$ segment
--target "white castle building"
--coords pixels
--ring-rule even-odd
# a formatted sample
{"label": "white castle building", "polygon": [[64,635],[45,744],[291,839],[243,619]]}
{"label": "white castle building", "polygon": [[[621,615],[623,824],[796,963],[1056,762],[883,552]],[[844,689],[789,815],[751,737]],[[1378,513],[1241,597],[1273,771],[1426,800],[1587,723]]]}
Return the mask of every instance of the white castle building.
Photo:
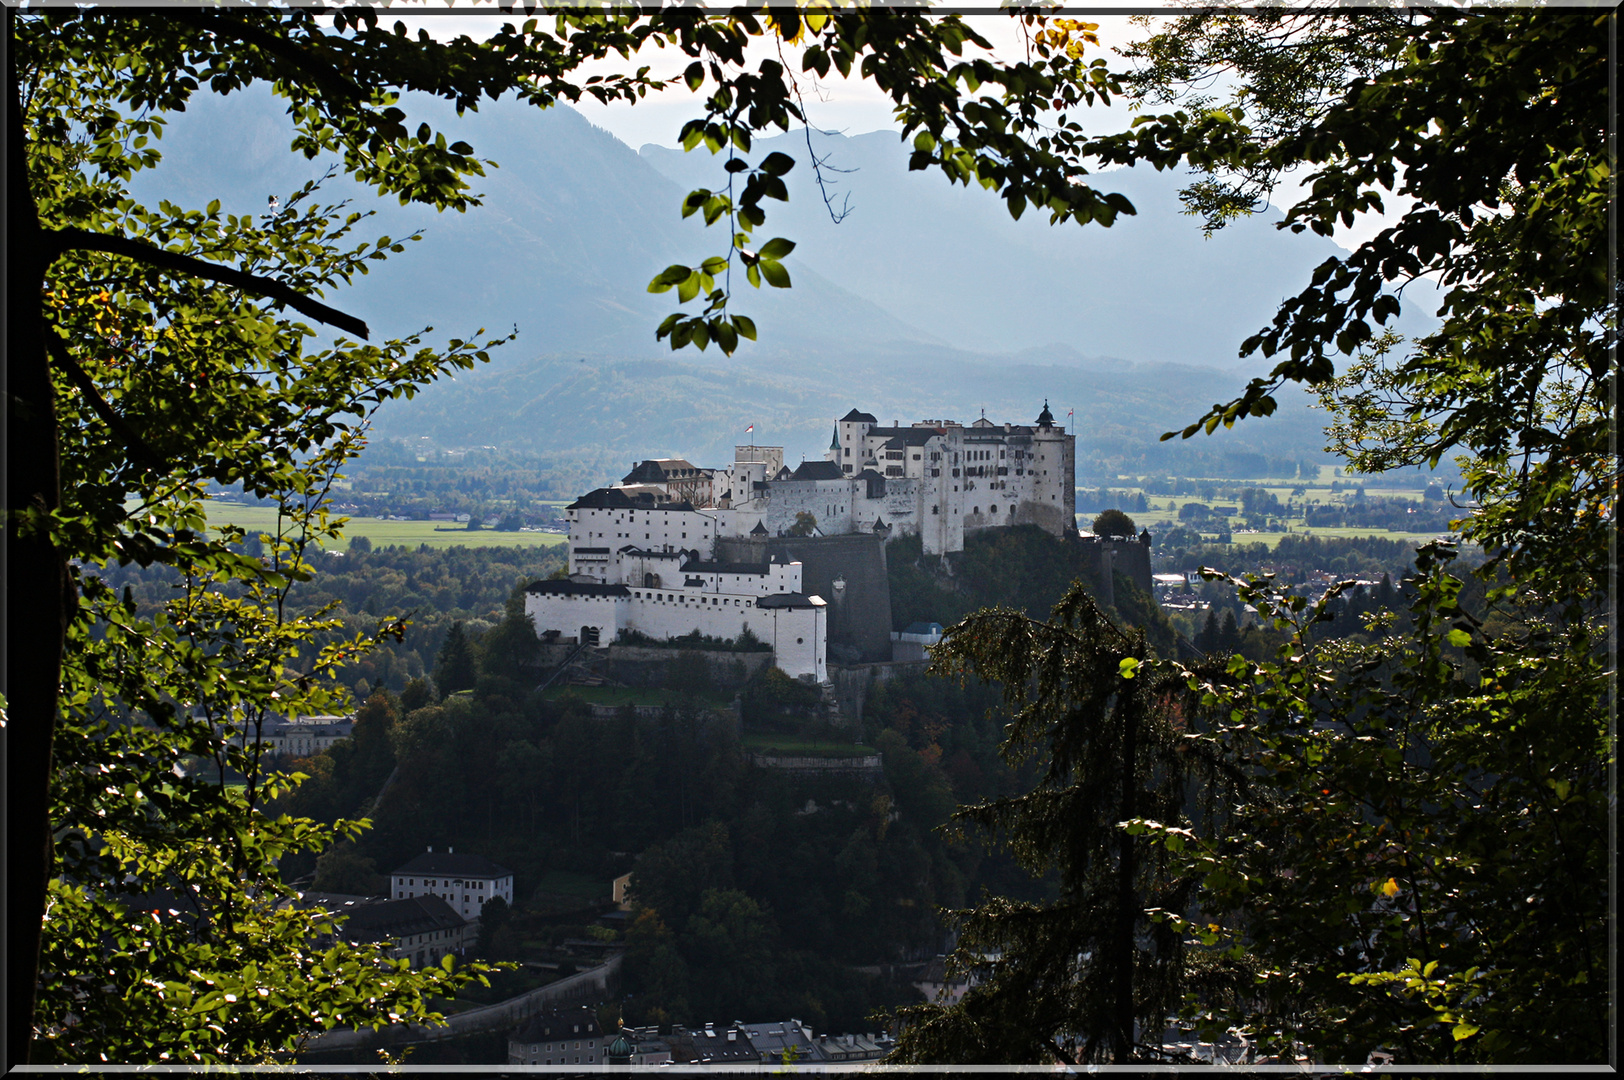
{"label": "white castle building", "polygon": [[747,629],[774,648],[777,665],[790,675],[826,681],[827,610],[823,598],[803,594],[800,562],[718,562],[718,540],[780,537],[811,526],[814,535],[920,535],[925,554],[942,555],[963,550],[966,532],[1030,523],[1062,536],[1074,528],[1075,438],[1054,424],[1047,402],[1033,426],[996,424],[983,418],[967,426],[948,420],[882,427],[874,416],[854,409],[838,422],[826,458],[786,468],[781,447],[737,446],[734,463],[720,470],[699,469],[682,458],[641,461],[617,486],[595,490],[569,506],[569,578],[530,585],[526,607],[540,636],[605,645],[626,629],[664,640],[697,631],[720,638],[735,638]]}

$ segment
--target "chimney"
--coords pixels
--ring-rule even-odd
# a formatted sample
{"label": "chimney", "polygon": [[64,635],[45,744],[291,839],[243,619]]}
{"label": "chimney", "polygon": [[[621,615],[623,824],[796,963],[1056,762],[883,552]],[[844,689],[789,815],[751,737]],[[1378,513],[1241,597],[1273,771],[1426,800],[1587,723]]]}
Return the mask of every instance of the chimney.
{"label": "chimney", "polygon": [[730,1028],[727,1035],[728,1042],[733,1042],[737,1041],[737,1036],[738,1032],[736,1028]]}

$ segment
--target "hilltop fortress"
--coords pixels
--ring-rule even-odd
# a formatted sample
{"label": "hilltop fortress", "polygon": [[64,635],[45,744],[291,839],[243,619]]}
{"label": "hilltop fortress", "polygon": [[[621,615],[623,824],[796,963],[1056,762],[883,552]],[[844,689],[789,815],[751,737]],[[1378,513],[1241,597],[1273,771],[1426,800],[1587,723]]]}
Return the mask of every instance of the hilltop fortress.
{"label": "hilltop fortress", "polygon": [[569,506],[569,578],[530,585],[526,608],[543,638],[606,645],[625,629],[663,640],[697,631],[731,639],[747,630],[773,647],[778,666],[791,676],[826,682],[829,634],[869,659],[881,654],[889,642],[889,600],[883,542],[893,535],[919,535],[924,554],[961,553],[967,532],[1031,523],[1059,536],[1074,535],[1075,438],[1057,426],[1046,402],[1034,425],[997,424],[982,418],[967,426],[943,419],[882,426],[874,416],[854,409],[838,421],[825,459],[786,467],[782,447],[736,446],[733,463],[722,469],[700,468],[683,459],[645,459],[615,486],[593,490]]}

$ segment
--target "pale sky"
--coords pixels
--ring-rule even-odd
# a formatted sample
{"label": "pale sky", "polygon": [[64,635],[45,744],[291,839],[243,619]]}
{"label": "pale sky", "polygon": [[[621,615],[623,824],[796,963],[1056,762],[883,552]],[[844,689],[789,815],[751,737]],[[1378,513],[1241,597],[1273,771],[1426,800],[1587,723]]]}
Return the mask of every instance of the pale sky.
{"label": "pale sky", "polygon": [[[694,94],[680,84],[631,106],[620,101],[606,107],[587,97],[576,107],[585,117],[635,150],[649,143],[675,148],[683,122],[696,117]],[[897,128],[889,98],[863,79],[844,79],[832,70],[827,81],[807,77],[802,87],[810,122],[816,127],[852,135]],[[490,4],[458,3],[453,11],[442,4],[394,4],[381,16],[391,25],[397,18],[414,33],[420,28],[443,40],[464,34],[478,40],[494,32],[504,22],[523,21],[523,14],[503,15]],[[1025,51],[1017,20],[1003,14],[964,15],[965,20],[994,46],[992,56],[1019,56]],[[1144,33],[1126,15],[1093,14],[1077,16],[1099,24],[1100,55],[1113,59],[1110,50]],[[1391,216],[1366,214],[1351,227],[1339,226],[1333,241],[1350,250],[1379,233]],[[639,64],[649,63],[653,77],[676,77],[692,59],[674,48],[650,51],[636,58]],[[1079,119],[1102,132],[1127,128],[1134,116],[1124,104],[1114,103],[1110,108],[1093,107]],[[1273,201],[1276,206],[1289,207],[1301,189],[1293,182],[1302,175],[1283,180]],[[625,70],[626,63],[615,57],[599,65],[582,68],[582,77]],[[759,42],[747,53],[751,65],[775,54],[775,48]],[[1404,202],[1395,196],[1384,200],[1395,210],[1403,210]],[[403,14],[415,7],[431,13]],[[790,69],[798,72],[799,64],[792,61]]]}

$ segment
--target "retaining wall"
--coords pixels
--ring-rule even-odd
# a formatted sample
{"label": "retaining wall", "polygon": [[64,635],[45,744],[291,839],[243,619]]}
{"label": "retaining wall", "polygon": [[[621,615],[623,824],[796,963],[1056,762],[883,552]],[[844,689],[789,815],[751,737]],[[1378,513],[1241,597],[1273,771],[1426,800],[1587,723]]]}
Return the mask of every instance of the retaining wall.
{"label": "retaining wall", "polygon": [[749,759],[755,766],[802,774],[831,776],[836,775],[849,775],[878,779],[883,776],[882,758],[878,755],[843,758],[792,756],[775,756],[752,754]]}
{"label": "retaining wall", "polygon": [[606,1000],[617,985],[622,956],[618,953],[603,963],[504,1001],[447,1016],[444,1025],[396,1024],[374,1031],[370,1029],[331,1031],[315,1036],[304,1048],[312,1053],[399,1046],[407,1044],[438,1041],[483,1032],[512,1030],[547,1009],[563,1005],[591,1004]]}
{"label": "retaining wall", "polygon": [[905,674],[924,671],[928,666],[927,660],[881,662],[843,666],[830,666],[831,679],[842,716],[861,721],[869,689],[874,682],[886,682]]}

